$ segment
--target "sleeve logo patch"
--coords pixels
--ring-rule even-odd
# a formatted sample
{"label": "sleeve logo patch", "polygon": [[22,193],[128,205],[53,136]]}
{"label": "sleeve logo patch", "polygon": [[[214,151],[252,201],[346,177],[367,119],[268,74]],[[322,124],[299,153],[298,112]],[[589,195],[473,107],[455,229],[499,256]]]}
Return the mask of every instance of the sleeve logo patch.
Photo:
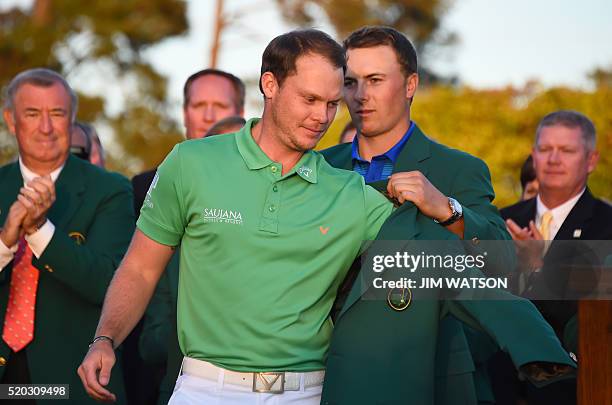
{"label": "sleeve logo patch", "polygon": [[154,177],[148,190],[146,194],[145,199],[143,203],[143,207],[152,208],[153,208],[154,204],[151,200],[152,199],[151,195],[153,191],[156,187],[159,179],[159,175],[157,171]]}

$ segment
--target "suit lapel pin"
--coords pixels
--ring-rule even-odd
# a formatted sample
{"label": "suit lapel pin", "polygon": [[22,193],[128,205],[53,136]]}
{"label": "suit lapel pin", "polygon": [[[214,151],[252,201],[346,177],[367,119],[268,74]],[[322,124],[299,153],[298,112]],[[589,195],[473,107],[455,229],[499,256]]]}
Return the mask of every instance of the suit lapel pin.
{"label": "suit lapel pin", "polygon": [[83,245],[86,239],[85,237],[82,233],[74,231],[69,233],[69,237],[74,240],[77,245]]}
{"label": "suit lapel pin", "polygon": [[582,229],[575,229],[573,233],[573,237],[575,238],[579,238],[581,237]]}

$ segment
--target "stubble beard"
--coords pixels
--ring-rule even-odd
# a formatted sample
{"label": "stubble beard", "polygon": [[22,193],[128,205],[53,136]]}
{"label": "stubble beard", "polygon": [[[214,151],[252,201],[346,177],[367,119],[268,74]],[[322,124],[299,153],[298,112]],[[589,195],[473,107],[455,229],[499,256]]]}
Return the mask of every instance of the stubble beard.
{"label": "stubble beard", "polygon": [[272,119],[274,123],[276,130],[274,135],[279,143],[280,144],[289,151],[299,152],[303,153],[307,150],[303,148],[303,145],[300,145],[299,141],[292,130],[284,125],[283,121],[280,117],[283,115],[283,112],[273,108],[271,112]]}

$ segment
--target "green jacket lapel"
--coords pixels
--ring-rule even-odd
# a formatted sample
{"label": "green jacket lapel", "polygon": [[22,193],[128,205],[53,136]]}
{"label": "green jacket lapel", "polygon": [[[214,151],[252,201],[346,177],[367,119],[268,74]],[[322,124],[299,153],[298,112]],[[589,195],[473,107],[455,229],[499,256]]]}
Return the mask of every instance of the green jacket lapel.
{"label": "green jacket lapel", "polygon": [[336,168],[348,170],[352,170],[352,148],[351,143],[346,143],[344,144],[337,145],[331,148],[321,151],[327,162],[332,166]]}
{"label": "green jacket lapel", "polygon": [[[407,202],[398,207],[385,223],[377,236],[377,240],[413,240],[418,238],[421,231],[418,210],[412,202]],[[427,161],[431,154],[431,142],[422,132],[417,125],[398,156],[393,169],[393,173],[413,171],[418,170],[426,176],[429,170]],[[339,315],[340,318],[368,289],[372,284],[373,275],[370,269],[361,269],[343,307]],[[332,166],[352,170],[351,144],[346,144],[347,146],[337,151],[329,161]],[[368,184],[382,193],[386,193],[388,180],[382,180]],[[382,277],[383,273],[379,273],[376,277]]]}
{"label": "green jacket lapel", "polygon": [[[395,211],[392,215],[385,223],[381,229],[379,235],[370,248],[370,250],[379,254],[385,251],[387,240],[412,240],[417,238],[420,232],[417,222],[417,217],[418,209],[411,203],[405,203]],[[380,272],[375,274],[366,264],[359,264],[360,270],[341,310],[337,318],[339,318],[356,302],[367,292],[372,285],[374,277],[383,277],[385,271]],[[398,228],[406,232],[397,232]],[[380,243],[384,244],[379,247],[375,244]],[[356,261],[362,262],[361,258]],[[363,255],[369,254],[365,251]],[[384,239],[380,235],[385,235]],[[396,248],[397,244],[392,246]],[[398,212],[401,215],[397,216]]]}
{"label": "green jacket lapel", "polygon": [[431,155],[431,142],[415,123],[415,127],[410,137],[399,154],[394,165],[393,173],[414,171],[417,170],[421,171],[426,176],[429,169],[427,164],[427,160]]}
{"label": "green jacket lapel", "polygon": [[[425,162],[431,155],[431,141],[415,123],[415,128],[409,139],[407,140],[394,165],[393,173],[418,170],[426,174],[428,167]],[[344,143],[346,144],[337,145],[331,148],[321,151],[328,163],[333,167],[348,170],[353,170],[352,163],[352,143]]]}
{"label": "green jacket lapel", "polygon": [[366,289],[365,286],[364,273],[363,269],[360,269],[348,295],[337,318],[337,319],[341,318],[346,311],[356,302],[357,302]]}
{"label": "green jacket lapel", "polygon": [[[414,171],[418,170],[426,176],[429,171],[428,159],[431,155],[431,141],[422,132],[419,127],[415,124],[415,128],[395,161],[392,172],[394,173]],[[352,170],[352,156],[351,143],[336,147],[335,153],[326,156],[326,158],[331,165],[337,168]],[[387,188],[388,180],[385,179],[368,184],[384,194]]]}
{"label": "green jacket lapel", "polygon": [[[423,225],[419,219],[418,210],[413,203],[407,202],[395,210],[382,227],[376,240],[413,240],[419,237]],[[397,158],[393,169],[393,173],[413,171],[417,170],[425,175],[429,172],[428,159],[431,155],[431,140],[416,126]],[[339,314],[339,318],[369,289],[365,286],[371,286],[372,271],[366,269],[360,269],[359,273]],[[327,161],[334,167],[348,170],[352,170],[352,148],[350,143],[334,147],[323,153]],[[386,193],[387,179],[368,184],[382,193]],[[376,276],[382,276],[381,272]]]}
{"label": "green jacket lapel", "polygon": [[[20,189],[23,185],[23,178],[20,170],[18,161],[6,165],[2,170],[5,173],[2,173],[0,184],[0,225],[3,224],[8,214],[10,208],[17,198]],[[12,269],[12,265],[11,268],[5,268],[4,271],[0,271],[0,283],[6,281],[10,280],[10,276]]]}
{"label": "green jacket lapel", "polygon": [[0,217],[4,221],[10,207],[16,199],[20,189],[23,185],[23,178],[19,166],[18,161],[8,164],[4,169],[6,172],[2,178],[3,179],[0,185],[2,191],[0,194]]}
{"label": "green jacket lapel", "polygon": [[85,191],[86,187],[83,176],[83,171],[79,169],[84,163],[80,162],[76,157],[70,155],[55,184],[56,194],[56,200],[50,210],[48,216],[55,226],[61,229],[67,226],[67,225],[82,204],[82,196]]}

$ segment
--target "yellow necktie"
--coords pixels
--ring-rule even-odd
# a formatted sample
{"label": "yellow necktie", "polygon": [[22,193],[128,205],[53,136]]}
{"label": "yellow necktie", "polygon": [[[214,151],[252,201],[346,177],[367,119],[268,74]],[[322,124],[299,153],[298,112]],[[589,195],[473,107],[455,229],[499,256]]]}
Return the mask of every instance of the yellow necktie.
{"label": "yellow necktie", "polygon": [[542,215],[541,222],[539,228],[539,232],[540,232],[544,240],[550,240],[551,238],[550,231],[550,227],[553,217],[551,211],[547,211]]}
{"label": "yellow necktie", "polygon": [[[551,236],[550,231],[550,227],[553,217],[551,211],[547,211],[543,213],[541,218],[540,225],[538,229],[544,241],[544,247],[542,255],[545,255],[549,247],[550,243]],[[522,294],[529,286],[532,282],[531,278],[532,278],[533,273],[521,273],[519,276],[519,294]],[[539,272],[539,269],[536,269],[535,272]]]}

